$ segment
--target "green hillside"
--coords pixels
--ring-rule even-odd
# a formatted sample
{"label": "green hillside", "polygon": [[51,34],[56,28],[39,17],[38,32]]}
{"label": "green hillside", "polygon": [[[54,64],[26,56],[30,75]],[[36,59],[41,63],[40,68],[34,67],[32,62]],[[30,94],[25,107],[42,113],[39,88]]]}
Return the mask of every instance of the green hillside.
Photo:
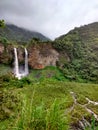
{"label": "green hillside", "polygon": [[45,41],[49,40],[50,39],[46,37],[40,33],[34,31],[30,31],[16,26],[14,25],[9,25],[11,24],[5,26],[7,27],[4,28],[0,28],[0,37],[3,37],[10,41],[26,42],[30,41],[33,37],[39,38],[40,40]]}
{"label": "green hillside", "polygon": [[[0,61],[1,59],[0,66],[0,130],[98,130],[98,23],[91,23],[93,24],[86,25],[72,30],[67,34],[59,37],[52,42],[48,41],[49,42],[41,42],[34,38],[30,43],[27,37],[31,36],[29,32],[22,30],[15,26],[11,25],[11,29],[7,24],[6,28],[0,29],[0,34],[4,41],[1,40],[0,45]],[[29,67],[29,74],[25,77],[19,80],[15,76],[12,71],[14,67],[14,58],[13,47],[17,47],[18,53],[21,53],[18,58],[24,58],[24,47],[26,47],[28,51],[29,55],[30,55],[36,58],[35,63],[37,60],[36,55],[32,55],[32,53],[29,53],[29,47],[31,50],[30,52],[35,51],[34,54],[36,53],[40,55],[42,54],[50,56],[48,49],[53,49],[55,48],[58,54],[58,60],[56,66],[48,66],[42,69],[36,69]],[[20,41],[23,42],[27,40],[29,44],[24,45],[19,45],[18,42]],[[12,42],[6,42],[6,38]],[[32,50],[32,45],[34,47]],[[37,51],[36,47],[39,49]],[[30,59],[32,60],[34,64],[34,60]],[[15,42],[14,41],[19,41]]]}
{"label": "green hillside", "polygon": [[[59,37],[55,40],[54,47],[58,50],[60,54],[60,58],[58,64],[61,69],[67,78],[79,80],[79,78],[85,79],[90,81],[94,81],[98,82],[98,23],[96,23],[98,22],[76,28],[72,30],[68,33]],[[66,56],[67,54],[67,58],[66,60]],[[68,59],[70,60],[67,60]]]}

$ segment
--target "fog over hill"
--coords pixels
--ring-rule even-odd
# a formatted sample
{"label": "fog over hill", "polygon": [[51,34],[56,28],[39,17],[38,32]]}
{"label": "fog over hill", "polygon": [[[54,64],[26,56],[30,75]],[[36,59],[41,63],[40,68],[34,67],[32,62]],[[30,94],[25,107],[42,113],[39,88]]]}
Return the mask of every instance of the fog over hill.
{"label": "fog over hill", "polygon": [[46,41],[50,39],[46,37],[42,34],[38,32],[34,31],[30,31],[26,29],[19,27],[15,26],[17,25],[7,24],[5,28],[1,29],[3,28],[0,28],[0,36],[3,37],[7,38],[8,40],[24,42],[30,41],[31,39],[35,37],[41,39],[39,40]]}

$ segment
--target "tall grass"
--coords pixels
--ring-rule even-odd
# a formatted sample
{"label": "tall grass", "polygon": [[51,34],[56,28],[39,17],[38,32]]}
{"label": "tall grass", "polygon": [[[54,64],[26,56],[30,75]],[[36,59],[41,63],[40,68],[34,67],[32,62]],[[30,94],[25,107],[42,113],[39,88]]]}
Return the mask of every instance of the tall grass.
{"label": "tall grass", "polygon": [[37,105],[38,106],[33,106],[33,97],[30,101],[26,99],[28,98],[24,96],[23,102],[21,108],[21,112],[18,114],[16,119],[15,120],[15,124],[9,129],[14,130],[68,130],[69,126],[68,125],[68,120],[67,122],[66,117],[65,115],[61,113],[60,106],[59,102],[55,99],[51,106],[48,108],[47,109],[45,105],[42,100],[41,104],[39,106]]}
{"label": "tall grass", "polygon": [[60,105],[58,101],[55,99],[53,103],[47,111],[46,116],[46,130],[68,130],[69,126],[68,128],[68,121],[66,120],[66,116],[63,114],[62,113],[60,109]]}
{"label": "tall grass", "polygon": [[96,121],[94,115],[92,115],[92,118],[91,123],[89,127],[85,128],[85,130],[98,130],[98,124],[97,126]]}

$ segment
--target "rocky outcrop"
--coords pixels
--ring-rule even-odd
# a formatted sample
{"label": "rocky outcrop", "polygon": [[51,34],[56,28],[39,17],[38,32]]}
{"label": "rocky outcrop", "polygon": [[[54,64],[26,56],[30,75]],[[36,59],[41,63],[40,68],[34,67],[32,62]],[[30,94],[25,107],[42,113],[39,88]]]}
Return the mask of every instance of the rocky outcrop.
{"label": "rocky outcrop", "polygon": [[37,69],[41,69],[47,66],[51,66],[49,65],[53,66],[56,66],[56,63],[58,60],[59,53],[54,49],[53,48],[51,45],[52,44],[48,44],[44,43],[46,44],[42,44],[35,46],[31,46],[29,49],[29,64],[32,68]]}
{"label": "rocky outcrop", "polygon": [[10,45],[6,46],[1,43],[0,44],[0,63],[9,64],[11,64],[13,59],[13,49],[12,45]]}
{"label": "rocky outcrop", "polygon": [[[54,49],[50,43],[40,43],[36,45],[31,45],[27,48],[29,56],[28,54],[28,56],[29,66],[34,69],[42,69],[47,66],[56,66],[56,62],[57,62],[59,57],[59,53]],[[12,65],[14,62],[14,49],[13,51],[14,46],[10,45],[4,46],[1,42],[0,45],[0,63],[8,64]],[[20,64],[24,64],[24,48],[22,46],[18,46],[17,48],[19,61]]]}

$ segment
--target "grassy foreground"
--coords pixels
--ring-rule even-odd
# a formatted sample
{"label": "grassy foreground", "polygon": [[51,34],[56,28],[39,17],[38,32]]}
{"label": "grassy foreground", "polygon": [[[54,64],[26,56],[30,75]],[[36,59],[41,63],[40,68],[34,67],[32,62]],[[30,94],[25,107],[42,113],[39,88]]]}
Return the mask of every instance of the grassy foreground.
{"label": "grassy foreground", "polygon": [[98,102],[98,84],[87,83],[69,82],[68,80],[64,79],[64,77],[60,71],[56,68],[52,67],[51,68],[47,67],[46,69],[42,70],[36,70],[31,72],[29,76],[20,80],[18,80],[13,77],[12,77],[10,73],[7,75],[2,75],[0,78],[0,130],[75,130],[79,127],[79,123],[83,122],[85,120],[88,124],[89,122],[88,128],[84,127],[85,130],[98,130],[98,123],[95,118],[92,121],[92,113],[89,113],[85,108],[85,104],[87,108],[91,110],[98,116],[98,105],[94,105],[93,103],[88,103],[88,99],[94,102]]}
{"label": "grassy foreground", "polygon": [[[74,102],[72,96],[69,92],[73,92],[76,94],[77,98],[77,102],[84,104],[87,102],[85,98],[86,97],[94,101],[98,101],[98,85],[96,84],[77,83],[73,82],[56,81],[51,79],[43,79],[45,80],[39,82],[33,83],[24,83],[24,85],[23,86],[18,88],[15,84],[10,84],[10,87],[5,86],[2,90],[1,88],[1,95],[3,95],[1,101],[1,112],[0,116],[1,120],[0,125],[0,130],[6,130],[4,129],[11,130],[69,130],[70,125],[75,123],[82,119],[83,117],[90,120],[91,114],[78,105],[76,105],[72,111],[70,111],[71,107],[72,107]],[[98,106],[93,106],[93,107],[89,105],[89,108],[93,109],[96,114],[98,114]],[[22,80],[18,81],[21,82],[21,81]]]}

